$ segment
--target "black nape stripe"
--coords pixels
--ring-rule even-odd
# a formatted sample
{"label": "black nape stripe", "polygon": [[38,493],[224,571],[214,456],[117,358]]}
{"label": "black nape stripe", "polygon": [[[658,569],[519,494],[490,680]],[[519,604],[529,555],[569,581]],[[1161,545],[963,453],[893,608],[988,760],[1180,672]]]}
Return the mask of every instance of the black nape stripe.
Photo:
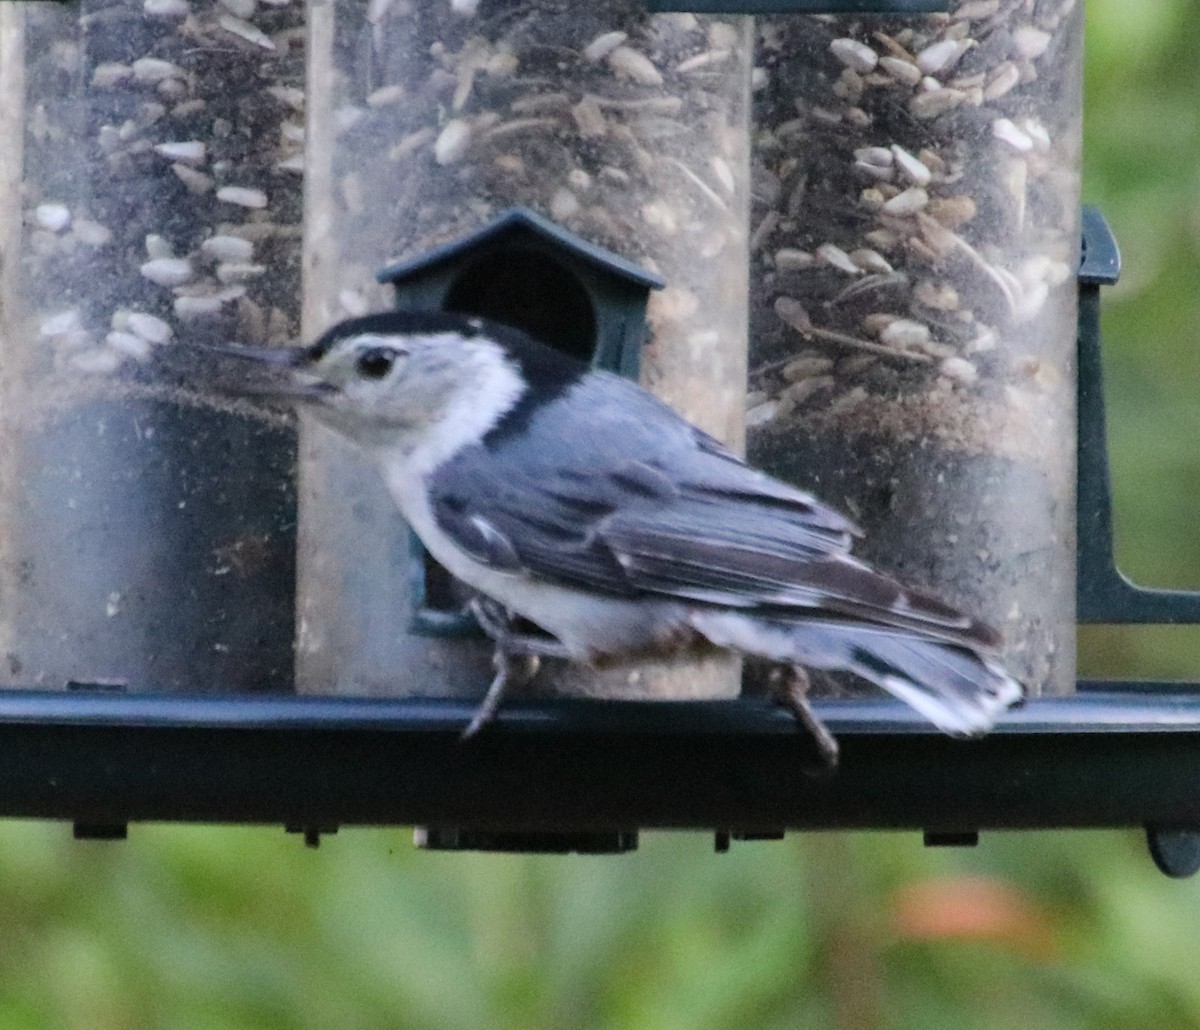
{"label": "black nape stripe", "polygon": [[589,372],[587,366],[515,330],[500,326],[504,332],[498,336],[489,333],[489,337],[500,343],[509,357],[517,366],[528,387],[515,404],[485,435],[482,441],[485,447],[493,448],[524,432],[539,410],[562,396]]}
{"label": "black nape stripe", "polygon": [[570,356],[533,338],[521,330],[497,323],[485,323],[486,329],[482,335],[500,344],[510,359],[518,366],[525,381],[530,385],[532,393],[546,395],[547,399],[559,395],[585,375],[589,370],[585,364]]}

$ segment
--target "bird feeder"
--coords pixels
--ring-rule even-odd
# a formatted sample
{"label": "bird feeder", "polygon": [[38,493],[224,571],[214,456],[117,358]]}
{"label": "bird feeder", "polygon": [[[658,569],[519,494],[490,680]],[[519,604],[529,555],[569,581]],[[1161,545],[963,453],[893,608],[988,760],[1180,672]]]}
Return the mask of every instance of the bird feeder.
{"label": "bird feeder", "polygon": [[[772,0],[594,4],[334,2],[194,6],[186,0],[20,2],[0,4],[0,473],[0,814],[72,820],[80,836],[119,837],[130,820],[276,822],[316,840],[341,824],[419,824],[427,847],[616,851],[632,848],[641,827],[715,830],[717,848],[794,829],[919,828],[929,843],[969,843],[988,828],[1146,826],[1155,862],[1174,876],[1200,867],[1200,703],[1194,685],[1075,683],[1071,647],[1075,593],[1081,622],[1200,622],[1198,595],[1136,587],[1114,568],[1101,378],[1099,292],[1120,270],[1116,247],[1099,213],[1078,207],[1079,9],[1069,3],[964,0],[932,15],[925,0],[863,5]],[[866,525],[868,558],[1000,624],[1012,643],[1007,659],[1039,695],[977,743],[947,740],[894,700],[827,697],[814,706],[842,743],[837,773],[811,777],[812,745],[783,710],[737,692],[730,668],[641,683],[639,697],[703,698],[648,705],[551,695],[615,693],[631,684],[553,676],[466,745],[458,739],[490,675],[489,646],[458,618],[457,588],[418,554],[374,470],[322,430],[213,387],[206,343],[295,344],[341,319],[390,305],[480,313],[517,324],[597,366],[639,379],[711,433],[740,448],[745,416],[752,461],[815,490]]]}
{"label": "bird feeder", "polygon": [[[730,446],[741,448],[747,285],[746,221],[751,44],[748,18],[650,15],[634,0],[610,0],[575,10],[512,10],[470,4],[370,5],[348,1],[312,7],[310,77],[322,86],[311,99],[308,146],[305,327],[312,336],[339,319],[393,302],[371,283],[380,267],[402,306],[439,307],[500,316],[601,367],[631,375]],[[430,637],[427,630],[462,625],[431,602],[457,609],[462,598],[410,556],[409,542],[375,470],[327,431],[305,422],[301,442],[298,683],[303,693],[476,696],[488,678],[489,649],[481,643]],[[549,676],[551,689],[657,697],[735,696],[739,688],[733,663],[720,660],[671,676],[648,671],[579,679],[563,668]],[[424,600],[411,608],[413,579]]]}
{"label": "bird feeder", "polygon": [[0,123],[5,143],[0,163],[0,551],[0,683],[59,690],[73,684],[118,684],[135,691],[291,691],[295,553],[294,436],[278,419],[197,385],[197,346],[233,338],[283,342],[299,330],[300,177],[296,173],[303,103],[302,9],[295,5],[263,11],[256,29],[218,6],[191,15],[186,2],[78,2],[0,4]]}
{"label": "bird feeder", "polygon": [[1083,11],[1073,0],[1031,6],[1012,0],[962,0],[939,14],[882,18],[849,13],[821,19],[780,16],[757,21],[764,81],[754,103],[757,134],[750,370],[749,452],[752,463],[803,486],[853,514],[867,533],[860,553],[908,583],[927,588],[998,627],[1005,636],[1004,661],[1033,693],[1063,694],[1074,689],[1075,366]]}

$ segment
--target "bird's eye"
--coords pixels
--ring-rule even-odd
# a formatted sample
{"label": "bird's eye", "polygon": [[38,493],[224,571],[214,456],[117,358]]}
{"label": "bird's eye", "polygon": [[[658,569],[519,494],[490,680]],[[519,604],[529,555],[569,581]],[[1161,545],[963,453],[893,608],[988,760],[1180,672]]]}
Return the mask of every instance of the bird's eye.
{"label": "bird's eye", "polygon": [[371,348],[361,353],[356,360],[356,367],[359,374],[368,379],[381,379],[387,376],[392,369],[397,355],[395,351],[387,348]]}

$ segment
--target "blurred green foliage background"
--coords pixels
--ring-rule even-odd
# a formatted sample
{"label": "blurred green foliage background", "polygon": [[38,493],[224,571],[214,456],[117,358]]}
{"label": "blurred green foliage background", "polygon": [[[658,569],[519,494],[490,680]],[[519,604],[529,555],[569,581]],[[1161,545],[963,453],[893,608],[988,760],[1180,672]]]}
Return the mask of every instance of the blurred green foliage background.
{"label": "blurred green foliage background", "polygon": [[[916,834],[796,835],[781,843],[741,844],[718,856],[705,835],[649,834],[635,855],[617,858],[444,855],[415,852],[407,831],[344,831],[311,852],[277,829],[134,826],[125,844],[76,843],[65,826],[10,822],[0,826],[0,1027],[135,1030],[139,1028],[653,1028],[1132,1028],[1200,1027],[1200,882],[1171,882],[1154,871],[1138,833],[987,834],[972,851],[924,850]],[[1122,561],[1139,578],[1156,584],[1200,586],[1200,540],[1194,512],[1200,480],[1200,8],[1188,0],[1090,0],[1088,18],[1085,200],[1103,205],[1126,257],[1123,279],[1106,297],[1109,402]],[[1111,632],[1084,633],[1081,664],[1086,671],[1200,676],[1200,636],[1188,631]]]}

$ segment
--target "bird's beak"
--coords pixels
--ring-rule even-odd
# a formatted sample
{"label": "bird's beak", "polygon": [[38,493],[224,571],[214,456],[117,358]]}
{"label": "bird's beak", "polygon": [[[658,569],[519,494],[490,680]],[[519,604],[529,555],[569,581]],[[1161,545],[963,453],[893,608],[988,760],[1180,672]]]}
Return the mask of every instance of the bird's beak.
{"label": "bird's beak", "polygon": [[246,361],[269,373],[266,377],[241,382],[237,388],[239,392],[301,400],[317,400],[334,391],[333,385],[305,372],[314,364],[315,356],[308,347],[259,347],[230,343],[205,345],[204,349],[213,353]]}

